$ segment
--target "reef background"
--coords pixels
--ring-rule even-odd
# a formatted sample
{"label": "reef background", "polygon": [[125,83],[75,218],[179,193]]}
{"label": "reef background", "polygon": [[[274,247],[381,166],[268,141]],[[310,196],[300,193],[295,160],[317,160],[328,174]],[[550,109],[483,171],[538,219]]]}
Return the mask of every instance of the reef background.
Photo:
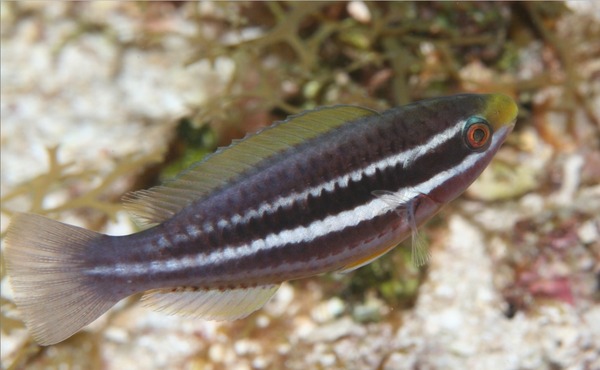
{"label": "reef background", "polygon": [[521,109],[516,129],[485,174],[461,197],[421,230],[433,253],[429,264],[420,270],[410,264],[410,241],[374,263],[346,276],[333,274],[285,284],[266,307],[242,321],[219,323],[164,315],[144,308],[135,297],[122,302],[87,329],[58,345],[41,348],[30,339],[19,318],[2,260],[0,349],[2,369],[271,369],[600,369],[600,56],[600,5],[592,0],[546,3],[476,2],[472,3],[268,2],[122,2],[0,1],[1,63],[0,117],[1,121],[1,232],[5,231],[14,212],[29,211],[111,234],[126,234],[138,230],[118,201],[125,192],[156,185],[213,150],[290,114],[322,105],[355,104],[380,110],[424,98],[463,92],[503,92],[518,100]]}

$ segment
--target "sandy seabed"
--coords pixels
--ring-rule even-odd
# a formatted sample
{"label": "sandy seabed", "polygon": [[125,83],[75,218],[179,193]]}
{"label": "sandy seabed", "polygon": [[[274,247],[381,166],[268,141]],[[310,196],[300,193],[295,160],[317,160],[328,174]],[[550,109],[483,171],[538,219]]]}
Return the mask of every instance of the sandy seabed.
{"label": "sandy seabed", "polygon": [[[218,323],[164,315],[134,304],[122,303],[83,332],[63,343],[42,350],[33,346],[24,328],[1,329],[2,368],[16,362],[30,369],[53,368],[65,363],[74,368],[133,369],[260,369],[265,368],[390,369],[600,369],[600,305],[598,299],[600,204],[600,186],[579,181],[586,163],[599,155],[597,146],[557,152],[528,129],[518,132],[522,140],[530,140],[530,151],[517,154],[539,178],[559,177],[556,188],[544,193],[533,191],[508,201],[487,202],[460,200],[442,216],[445,223],[431,240],[432,256],[414,308],[400,311],[373,296],[363,305],[381,317],[366,324],[356,319],[353,309],[339,298],[322,293],[318,277],[300,285],[285,283],[264,309],[237,323]],[[232,73],[232,62],[222,58],[213,64],[204,61],[185,66],[190,56],[189,36],[198,31],[198,25],[185,17],[185,7],[168,7],[156,21],[141,24],[139,10],[132,3],[94,2],[80,5],[74,14],[66,3],[24,2],[18,9],[2,1],[1,106],[1,190],[5,195],[19,184],[46,171],[48,163],[46,148],[58,145],[60,162],[73,162],[76,168],[94,168],[99,177],[110,172],[119,158],[161,150],[169,144],[175,122],[228,82]],[[524,239],[515,238],[520,221],[545,213],[571,212],[573,208],[594,217],[582,217],[569,227],[572,247],[582,251],[575,261],[554,260],[516,283],[524,296],[534,292],[555,292],[557,283],[567,280],[569,293],[541,299],[533,293],[534,302],[512,314],[506,295],[507,280],[513,276],[496,263],[515,246],[510,243],[554,243],[555,239],[541,240],[543,236],[525,233]],[[167,34],[157,48],[122,47],[150,28]],[[3,320],[18,320],[18,313],[12,308],[10,287],[5,275],[2,281]],[[104,232],[126,234],[134,230],[124,212],[115,221],[104,226]],[[583,88],[596,91],[595,114],[600,106],[597,62],[594,73]],[[136,179],[133,172],[109,190],[115,197]],[[82,24],[93,21],[111,32],[82,32]],[[49,206],[73,195],[67,188],[46,200]],[[13,211],[27,210],[27,200],[12,202]],[[73,214],[63,221],[85,225],[86,221]],[[11,218],[2,214],[3,232]]]}

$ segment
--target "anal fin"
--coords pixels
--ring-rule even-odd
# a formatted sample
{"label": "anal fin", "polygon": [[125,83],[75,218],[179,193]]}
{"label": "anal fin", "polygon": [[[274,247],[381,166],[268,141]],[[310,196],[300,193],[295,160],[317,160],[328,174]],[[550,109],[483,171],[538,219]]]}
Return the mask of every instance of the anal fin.
{"label": "anal fin", "polygon": [[382,256],[388,252],[396,246],[396,243],[389,246],[378,252],[356,261],[350,264],[345,266],[337,272],[343,273],[347,273],[351,272],[372,262]]}
{"label": "anal fin", "polygon": [[210,290],[194,287],[182,287],[166,290],[156,290],[148,292],[142,299],[146,305],[154,309],[170,314],[175,314],[211,320],[221,321],[241,319],[264,306],[277,290],[280,285],[262,285],[256,287],[222,290]]}

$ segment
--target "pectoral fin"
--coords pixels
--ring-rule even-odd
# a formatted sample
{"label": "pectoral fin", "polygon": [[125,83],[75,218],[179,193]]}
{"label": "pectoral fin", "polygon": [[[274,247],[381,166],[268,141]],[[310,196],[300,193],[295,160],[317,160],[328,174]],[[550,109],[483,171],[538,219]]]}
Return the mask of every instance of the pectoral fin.
{"label": "pectoral fin", "polygon": [[412,252],[412,262],[417,267],[425,265],[430,258],[430,253],[426,242],[418,230],[416,218],[416,210],[419,201],[423,198],[429,198],[424,194],[411,190],[406,190],[402,192],[394,192],[382,190],[375,190],[372,194],[385,202],[390,209],[405,217],[407,223],[411,230]]}

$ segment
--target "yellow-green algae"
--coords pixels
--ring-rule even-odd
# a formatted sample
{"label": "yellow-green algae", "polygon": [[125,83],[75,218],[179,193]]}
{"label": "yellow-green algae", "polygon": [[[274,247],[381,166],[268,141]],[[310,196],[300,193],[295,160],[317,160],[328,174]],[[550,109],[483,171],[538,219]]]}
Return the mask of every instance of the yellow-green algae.
{"label": "yellow-green algae", "polygon": [[[219,58],[231,59],[235,65],[233,77],[225,90],[201,105],[193,106],[184,121],[189,130],[186,135],[201,135],[200,144],[180,139],[169,166],[161,169],[164,177],[169,177],[189,161],[201,158],[215,148],[288,114],[321,105],[354,104],[380,109],[427,97],[448,94],[467,89],[475,91],[501,91],[517,97],[523,105],[519,125],[530,125],[540,115],[531,99],[535,91],[550,86],[561,87],[566,100],[558,109],[568,115],[566,135],[588,144],[592,138],[578,136],[573,117],[580,106],[589,120],[599,127],[591,100],[577,86],[581,82],[577,58],[585,58],[587,54],[567,52],[567,43],[556,36],[555,23],[567,13],[563,4],[453,3],[365,3],[371,16],[370,22],[363,23],[348,14],[346,3],[275,3],[211,3],[212,12],[204,13],[192,1],[172,6],[150,2],[129,3],[119,10],[126,16],[147,16],[169,21],[174,15],[189,17],[201,25],[195,34],[188,36],[189,65],[205,60],[216,63]],[[121,209],[117,199],[107,199],[102,194],[113,181],[128,172],[145,168],[164,157],[162,152],[148,156],[125,158],[91,190],[50,209],[43,208],[43,199],[56,188],[97,177],[93,171],[67,172],[72,163],[58,163],[55,148],[49,148],[49,171],[2,195],[2,213],[12,215],[11,199],[25,196],[30,202],[29,211],[55,216],[61,213],[86,210],[86,219],[96,228]],[[427,270],[416,270],[409,262],[409,247],[388,255],[353,274],[331,277],[322,283],[328,296],[338,294],[349,302],[360,302],[366,291],[374,291],[390,305],[408,308],[416,298],[419,284]],[[83,333],[57,346],[53,353],[29,343],[24,344],[6,368],[87,367],[101,367],[102,361],[98,354],[101,332],[95,334]],[[146,30],[131,41],[122,43],[107,19],[85,20],[81,16],[86,4],[69,4],[68,16],[81,20],[80,25],[54,51],[58,57],[64,45],[90,33],[98,33],[113,41],[118,48],[158,48],[169,35],[168,27],[158,31]],[[494,176],[510,179],[504,188],[492,189],[493,199],[510,199],[540,188],[542,179],[531,179],[517,160],[513,173],[507,166],[491,166]],[[557,57],[560,72],[543,70],[527,78],[514,78],[522,62],[518,51],[534,41],[540,42]],[[254,320],[232,325],[247,337],[270,337],[273,343],[285,343],[285,333],[292,324],[274,321],[271,330],[256,327]],[[46,21],[43,8],[26,9],[16,1],[2,5],[10,8],[14,18],[5,21],[6,35],[23,20],[34,18],[42,24]],[[460,75],[463,66],[478,62],[494,74],[489,80]],[[2,331],[9,332],[21,324],[8,313],[13,305],[2,299]],[[301,356],[282,354],[271,361],[274,367],[303,362]],[[199,368],[208,364],[208,349],[204,349],[188,364]],[[440,216],[427,228],[434,233],[444,225]],[[155,184],[157,176],[135,186],[144,187]],[[552,143],[552,138],[538,122],[538,129]],[[245,33],[249,28],[259,32],[250,37]],[[518,269],[525,270],[531,267],[524,261]],[[308,283],[299,281],[298,286],[302,290]]]}

